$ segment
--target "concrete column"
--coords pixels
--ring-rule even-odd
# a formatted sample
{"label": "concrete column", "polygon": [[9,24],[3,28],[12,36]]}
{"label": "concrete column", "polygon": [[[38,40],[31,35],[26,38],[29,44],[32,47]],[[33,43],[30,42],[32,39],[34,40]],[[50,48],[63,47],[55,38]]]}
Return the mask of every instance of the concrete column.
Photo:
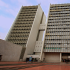
{"label": "concrete column", "polygon": [[61,59],[62,53],[60,53],[60,61],[61,63]]}

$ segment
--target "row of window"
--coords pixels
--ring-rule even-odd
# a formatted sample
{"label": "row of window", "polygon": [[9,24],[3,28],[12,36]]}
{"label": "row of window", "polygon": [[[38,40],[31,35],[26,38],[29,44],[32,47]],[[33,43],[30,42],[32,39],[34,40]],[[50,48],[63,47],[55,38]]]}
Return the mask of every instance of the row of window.
{"label": "row of window", "polygon": [[58,20],[59,21],[60,20],[64,21],[62,20],[70,20],[70,18],[64,18],[56,19],[52,18],[54,19],[49,19],[49,21],[53,21],[53,20],[57,21]]}
{"label": "row of window", "polygon": [[70,27],[64,28],[48,28],[47,26],[48,31],[50,29],[70,29]]}
{"label": "row of window", "polygon": [[69,19],[64,19],[66,20],[50,20],[47,22],[55,22],[60,21],[58,22],[65,21],[70,21]]}
{"label": "row of window", "polygon": [[44,49],[62,49],[59,47],[44,47]]}
{"label": "row of window", "polygon": [[19,26],[21,25],[17,25],[13,27],[31,27],[33,25],[25,25]]}
{"label": "row of window", "polygon": [[13,43],[16,44],[26,46],[26,44],[24,43]]}
{"label": "row of window", "polygon": [[67,9],[68,11],[69,7],[63,7],[65,8],[59,7],[55,8],[50,8],[50,10],[63,10]]}
{"label": "row of window", "polygon": [[35,18],[22,18],[20,19],[16,19],[20,21],[21,19],[21,21],[24,20],[24,21],[27,20],[33,20]]}
{"label": "row of window", "polygon": [[25,29],[24,28],[22,29],[16,28],[18,29],[12,29],[15,30],[31,30],[31,28]]}
{"label": "row of window", "polygon": [[24,16],[22,17],[18,17],[18,19],[32,19],[36,16]]}
{"label": "row of window", "polygon": [[29,13],[25,13],[27,14],[19,14],[19,16],[23,16],[21,15],[25,16],[29,16],[30,17],[29,15],[35,15],[37,13],[31,13],[33,14]]}
{"label": "row of window", "polygon": [[25,45],[26,43],[27,42],[23,42],[17,43],[19,42],[9,41],[12,43],[22,45],[20,44]]}
{"label": "row of window", "polygon": [[48,26],[69,26],[70,24],[57,24],[56,22],[56,25],[54,24],[49,25],[48,23]]}
{"label": "row of window", "polygon": [[16,34],[23,33],[27,33],[24,35],[31,33],[29,32],[11,32],[11,34]]}
{"label": "row of window", "polygon": [[54,21],[56,22],[52,21],[54,22],[47,22],[50,23],[70,23],[70,21]]}
{"label": "row of window", "polygon": [[50,29],[55,28],[59,28],[64,29],[69,28],[70,30],[70,27],[68,26],[51,26],[46,28],[52,28]]}
{"label": "row of window", "polygon": [[30,35],[14,35],[16,36],[12,35],[9,37],[28,37]]}
{"label": "row of window", "polygon": [[[64,10],[60,9],[54,9],[50,10],[51,15],[53,13],[69,13],[70,13],[69,11],[70,9],[62,9]],[[58,12],[58,11],[59,11],[60,12]]]}
{"label": "row of window", "polygon": [[50,41],[54,40],[52,41],[57,40],[65,40],[66,42],[66,40],[69,41],[70,41],[70,39],[59,39],[55,38],[57,39],[53,39],[49,38],[51,39],[45,39],[45,40]]}
{"label": "row of window", "polygon": [[36,13],[36,11],[27,11],[25,12],[20,12],[20,14],[25,14],[32,13]]}
{"label": "row of window", "polygon": [[53,18],[60,17],[69,17],[70,15],[64,15],[58,16],[60,15],[51,16],[50,14],[49,18]]}
{"label": "row of window", "polygon": [[17,22],[14,24],[33,24],[33,22],[30,22],[26,21],[28,22],[23,23],[25,22]]}
{"label": "row of window", "polygon": [[36,13],[37,12],[33,12],[27,13],[29,12],[25,12],[18,14],[21,15],[25,15],[23,16],[28,15],[35,15]]}
{"label": "row of window", "polygon": [[57,8],[62,8],[60,9],[64,8],[68,8],[66,7],[70,8],[70,5],[68,5],[64,4],[66,5],[59,4],[61,5],[57,4],[59,5],[52,5],[54,6],[51,5],[50,9]]}
{"label": "row of window", "polygon": [[12,36],[14,37],[10,36],[10,38],[21,38],[19,39],[23,38],[21,39],[27,38],[29,37],[25,35],[23,36]]}
{"label": "row of window", "polygon": [[12,41],[27,41],[27,39],[25,38],[23,39],[19,39],[21,38],[17,39],[16,38],[14,39],[10,39],[10,38],[7,40]]}
{"label": "row of window", "polygon": [[25,30],[21,30],[23,31],[18,30],[17,32],[17,30],[13,30],[12,32],[16,33],[20,32],[27,33],[31,32],[28,30],[29,31]]}
{"label": "row of window", "polygon": [[69,13],[70,9],[58,9],[56,10],[50,10],[50,12],[57,12],[68,11]]}
{"label": "row of window", "polygon": [[47,36],[45,37],[49,36],[47,37],[54,36],[70,36],[70,35],[50,35],[46,34]]}
{"label": "row of window", "polygon": [[51,23],[46,26],[69,26],[70,24],[68,23]]}
{"label": "row of window", "polygon": [[[67,15],[67,16],[70,15],[70,13],[66,14],[63,13],[63,14],[50,14],[49,16],[66,16]],[[65,19],[68,19],[68,18],[65,18]],[[61,18],[60,20],[62,20]],[[64,18],[63,19],[64,19]],[[57,20],[57,19],[56,20]]]}
{"label": "row of window", "polygon": [[50,43],[52,44],[48,43],[49,44],[44,43],[44,46],[52,45],[50,46],[55,45],[53,46],[57,45],[61,45],[59,44],[64,45],[70,45],[70,44],[66,43]]}
{"label": "row of window", "polygon": [[17,20],[17,22],[18,22],[22,21],[20,22],[24,21],[23,22],[27,21],[25,22],[29,21],[33,21],[34,19],[30,20]]}
{"label": "row of window", "polygon": [[69,32],[70,32],[70,31],[64,31],[60,30],[62,31],[47,31],[47,33],[55,33],[66,32],[66,33]]}
{"label": "row of window", "polygon": [[31,11],[29,12],[33,11],[37,11],[37,9],[25,9],[27,10],[22,9],[21,12],[24,12]]}
{"label": "row of window", "polygon": [[13,26],[29,26],[33,24],[29,23],[18,23],[20,24],[15,23],[17,24]]}
{"label": "row of window", "polygon": [[23,9],[37,9],[39,7],[37,6],[23,6],[22,10]]}
{"label": "row of window", "polygon": [[59,23],[57,24],[63,23],[61,24],[65,23],[63,24],[67,23],[70,23],[70,21],[57,21],[59,22],[55,21],[56,22],[52,21],[54,22],[48,22],[48,24],[52,24],[57,23],[55,24]]}
{"label": "row of window", "polygon": [[27,15],[19,15],[19,17],[30,17],[28,16],[32,17],[30,16],[34,17],[35,15],[36,14],[32,15],[34,14],[30,15],[31,14]]}
{"label": "row of window", "polygon": [[[66,17],[66,15],[50,15],[49,18],[50,19],[59,19],[60,17],[61,21],[63,19],[61,18],[66,19],[70,18],[69,15],[70,17],[69,13]],[[65,17],[64,18],[64,16],[65,16]],[[53,18],[53,17],[54,17],[55,18]]]}
{"label": "row of window", "polygon": [[29,14],[26,10],[26,12],[22,12],[21,14],[21,11],[19,15],[34,15],[36,12],[37,11],[33,12],[29,12]]}
{"label": "row of window", "polygon": [[[47,37],[52,36],[59,36],[57,35],[45,35],[45,37],[49,36]],[[59,35],[60,36],[70,36],[68,35],[63,35],[65,34],[61,35],[63,34]]]}
{"label": "row of window", "polygon": [[57,41],[57,43],[53,42],[55,43],[50,43],[50,40],[49,43],[45,42],[45,44],[51,44],[62,45],[66,44],[69,45],[70,43],[66,43],[68,42],[64,43],[66,42],[62,43],[58,43]]}

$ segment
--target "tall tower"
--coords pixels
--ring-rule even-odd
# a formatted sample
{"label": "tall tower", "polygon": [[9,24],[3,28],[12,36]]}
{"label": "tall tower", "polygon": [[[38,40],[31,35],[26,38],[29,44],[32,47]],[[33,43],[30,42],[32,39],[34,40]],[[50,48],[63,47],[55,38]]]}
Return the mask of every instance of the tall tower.
{"label": "tall tower", "polygon": [[26,47],[26,43],[27,43],[30,32],[33,24],[36,13],[36,12],[38,8],[38,6],[22,6],[15,20],[15,21],[12,26],[6,39],[6,40],[11,42],[15,44],[16,44]]}
{"label": "tall tower", "polygon": [[50,4],[49,14],[47,24],[47,29],[45,37],[44,49],[45,57],[45,61],[50,62],[61,62],[62,60],[63,59],[68,57],[69,54],[70,56],[70,4],[52,4],[51,6]]}
{"label": "tall tower", "polygon": [[[41,34],[42,34],[40,38],[42,39],[43,33],[45,27],[46,26],[41,24],[44,23],[45,25],[46,19],[46,18],[43,11],[42,12],[42,7],[41,9],[40,5],[36,5],[38,6],[22,6],[13,24],[6,38],[6,41],[13,42],[11,43],[17,44],[23,46],[20,57],[20,59],[25,60],[28,55],[31,54],[35,53],[37,51],[34,51],[36,42],[38,38],[39,34],[39,31],[42,30]],[[24,48],[25,46],[26,50]],[[25,50],[25,55],[24,53]],[[24,55],[24,59],[23,57]],[[44,42],[43,43],[44,45]]]}

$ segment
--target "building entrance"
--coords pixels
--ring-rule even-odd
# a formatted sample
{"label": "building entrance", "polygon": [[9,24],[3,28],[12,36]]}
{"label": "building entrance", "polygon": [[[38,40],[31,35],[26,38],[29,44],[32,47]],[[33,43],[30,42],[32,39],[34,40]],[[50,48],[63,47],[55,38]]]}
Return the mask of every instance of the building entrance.
{"label": "building entrance", "polygon": [[0,62],[2,59],[2,55],[0,55]]}
{"label": "building entrance", "polygon": [[70,53],[62,53],[62,62],[70,62]]}
{"label": "building entrance", "polygon": [[49,52],[51,53],[47,52],[49,53],[45,53],[45,61],[48,62],[60,62],[60,53]]}

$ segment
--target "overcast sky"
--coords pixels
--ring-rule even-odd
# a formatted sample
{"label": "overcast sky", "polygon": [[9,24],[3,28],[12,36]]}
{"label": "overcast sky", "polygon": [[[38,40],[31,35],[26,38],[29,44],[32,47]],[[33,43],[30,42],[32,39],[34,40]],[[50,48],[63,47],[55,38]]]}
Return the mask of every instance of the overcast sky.
{"label": "overcast sky", "polygon": [[8,32],[16,17],[22,5],[24,6],[35,5],[41,4],[41,6],[46,16],[47,17],[50,4],[57,4],[66,3],[70,3],[70,0],[0,0],[0,39],[3,39],[4,40]]}

